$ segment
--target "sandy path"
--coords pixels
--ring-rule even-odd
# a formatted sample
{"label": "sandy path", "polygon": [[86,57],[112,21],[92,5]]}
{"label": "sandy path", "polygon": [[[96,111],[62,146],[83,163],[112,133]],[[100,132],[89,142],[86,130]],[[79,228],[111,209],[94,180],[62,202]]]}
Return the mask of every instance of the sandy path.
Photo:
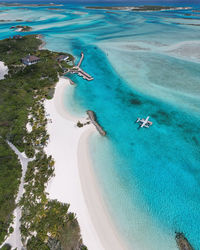
{"label": "sandy path", "polygon": [[[22,208],[18,207],[14,210],[14,215],[15,217],[12,226],[14,229],[13,233],[12,233],[0,247],[6,243],[10,244],[12,246],[12,250],[16,248],[20,250],[22,247],[21,237],[20,228],[21,209]],[[24,188],[23,190],[24,184],[24,179],[27,168],[28,162],[32,160],[28,158],[15,147],[12,143],[8,142],[8,144],[10,147],[15,153],[17,155],[22,167],[22,175],[18,193],[15,201],[16,203],[17,204],[20,200],[23,194]]]}

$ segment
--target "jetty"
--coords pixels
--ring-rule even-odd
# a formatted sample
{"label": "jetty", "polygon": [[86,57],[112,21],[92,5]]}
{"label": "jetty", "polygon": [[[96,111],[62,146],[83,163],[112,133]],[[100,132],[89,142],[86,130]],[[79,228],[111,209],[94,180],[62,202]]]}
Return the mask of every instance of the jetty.
{"label": "jetty", "polygon": [[81,57],[79,62],[77,66],[79,69],[80,67],[80,66],[84,58],[84,54],[85,53],[81,52]]}
{"label": "jetty", "polygon": [[83,77],[83,79],[90,81],[94,79],[94,78],[87,73],[80,67],[82,62],[84,58],[84,54],[85,53],[81,52],[81,57],[78,64],[68,71],[69,72],[73,74],[77,74],[81,77]]}
{"label": "jetty", "polygon": [[100,135],[105,136],[106,134],[106,133],[102,127],[101,127],[97,121],[96,116],[94,112],[90,110],[88,110],[87,113],[89,118],[100,134]]}
{"label": "jetty", "polygon": [[187,239],[184,235],[183,233],[177,233],[176,231],[176,236],[175,238],[178,246],[180,250],[194,250],[194,249],[191,245]]}

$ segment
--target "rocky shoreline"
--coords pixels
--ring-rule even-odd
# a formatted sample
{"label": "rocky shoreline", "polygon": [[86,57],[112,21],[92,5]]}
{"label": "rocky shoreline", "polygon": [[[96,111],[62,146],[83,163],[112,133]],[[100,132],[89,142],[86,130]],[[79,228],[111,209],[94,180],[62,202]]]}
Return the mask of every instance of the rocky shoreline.
{"label": "rocky shoreline", "polygon": [[194,250],[194,249],[191,245],[187,239],[184,235],[183,233],[177,232],[176,231],[176,235],[175,238],[178,246],[180,250]]}
{"label": "rocky shoreline", "polygon": [[89,118],[94,125],[98,131],[102,136],[105,136],[106,134],[105,130],[101,127],[97,121],[96,116],[94,112],[90,110],[88,110],[87,113],[89,117]]}

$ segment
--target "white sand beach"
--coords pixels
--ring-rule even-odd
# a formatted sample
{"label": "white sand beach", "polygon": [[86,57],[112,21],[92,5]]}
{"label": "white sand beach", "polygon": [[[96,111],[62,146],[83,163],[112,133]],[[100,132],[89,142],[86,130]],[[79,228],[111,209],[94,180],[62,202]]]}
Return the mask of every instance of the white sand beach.
{"label": "white sand beach", "polygon": [[8,72],[8,67],[3,63],[5,62],[0,61],[0,80],[4,79],[4,77]]}
{"label": "white sand beach", "polygon": [[50,138],[49,143],[46,149],[47,154],[52,155],[55,161],[55,177],[52,178],[48,184],[47,191],[51,199],[56,199],[62,202],[69,203],[71,211],[76,213],[81,230],[83,241],[89,250],[113,250],[127,249],[120,240],[118,234],[104,205],[103,199],[96,180],[90,160],[87,143],[88,144],[88,137],[93,133],[97,133],[97,136],[100,136],[92,124],[79,128],[76,125],[78,120],[82,121],[86,119],[86,114],[83,118],[73,116],[67,112],[64,106],[64,91],[75,86],[71,85],[68,79],[60,78],[60,79],[56,87],[54,98],[45,102],[46,113],[49,120],[47,128]]}

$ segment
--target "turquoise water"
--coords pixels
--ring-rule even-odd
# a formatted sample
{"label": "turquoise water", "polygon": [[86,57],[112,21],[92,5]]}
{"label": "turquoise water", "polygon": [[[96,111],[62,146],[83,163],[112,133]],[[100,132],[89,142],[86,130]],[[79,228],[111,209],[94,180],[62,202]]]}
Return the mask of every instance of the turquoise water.
{"label": "turquoise water", "polygon": [[[85,110],[90,109],[95,111],[99,121],[107,132],[106,139],[96,135],[91,138],[91,153],[94,164],[95,172],[102,188],[104,199],[120,233],[131,249],[148,250],[166,250],[177,249],[175,239],[175,231],[183,231],[196,250],[200,248],[200,140],[199,136],[200,78],[199,64],[200,60],[200,26],[193,26],[200,24],[200,15],[190,10],[184,11],[145,13],[119,12],[109,13],[105,11],[89,10],[73,5],[61,7],[61,10],[50,10],[46,8],[30,8],[25,12],[20,8],[10,8],[6,18],[5,13],[0,13],[0,19],[20,19],[32,21],[24,24],[31,25],[34,29],[32,33],[40,33],[44,35],[48,49],[70,52],[79,60],[81,51],[85,52],[85,58],[81,67],[94,77],[94,81],[88,82],[76,76],[69,76],[78,84],[66,102],[74,113],[79,113]],[[154,125],[149,129],[137,129],[138,125],[134,123],[137,117],[146,117],[149,114]],[[16,23],[2,23],[0,37],[4,38],[13,34],[8,28]]]}

